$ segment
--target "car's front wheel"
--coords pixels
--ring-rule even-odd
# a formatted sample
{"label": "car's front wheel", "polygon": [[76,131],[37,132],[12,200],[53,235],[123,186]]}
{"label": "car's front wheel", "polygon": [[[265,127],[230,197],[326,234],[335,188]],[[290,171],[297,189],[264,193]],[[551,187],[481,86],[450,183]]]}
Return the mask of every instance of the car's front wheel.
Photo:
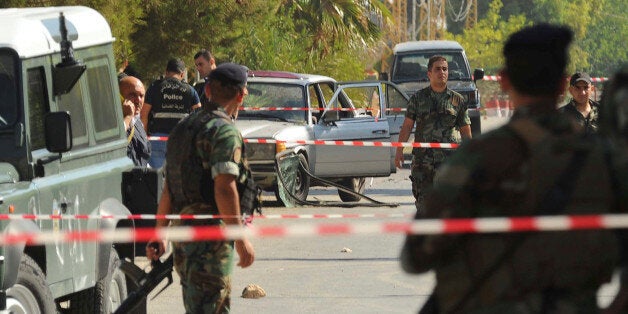
{"label": "car's front wheel", "polygon": [[296,158],[293,163],[295,164],[287,169],[294,169],[294,171],[286,171],[282,173],[282,175],[284,182],[284,188],[289,190],[292,194],[292,196],[287,195],[286,191],[279,191],[280,186],[276,186],[274,190],[277,200],[285,206],[292,203],[290,200],[284,200],[283,197],[295,198],[299,201],[306,201],[310,186],[310,178],[306,171],[309,167],[306,157],[302,153],[290,158]]}
{"label": "car's front wheel", "polygon": [[[350,190],[363,195],[365,188],[365,178],[344,178],[339,183],[343,186]],[[340,197],[343,202],[355,202],[360,201],[361,197],[354,195],[338,189],[338,193]]]}
{"label": "car's front wheel", "polygon": [[15,284],[7,290],[6,307],[9,313],[23,314],[34,313],[40,313],[51,314],[56,313],[55,303],[52,294],[45,281],[45,276],[38,264],[30,257],[24,254],[21,259],[19,267],[17,280]]}

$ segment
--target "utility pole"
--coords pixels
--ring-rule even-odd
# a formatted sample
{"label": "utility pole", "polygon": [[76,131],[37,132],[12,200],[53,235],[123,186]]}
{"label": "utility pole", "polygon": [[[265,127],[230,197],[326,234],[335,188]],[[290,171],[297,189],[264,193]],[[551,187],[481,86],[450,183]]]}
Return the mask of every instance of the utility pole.
{"label": "utility pole", "polygon": [[386,0],[385,3],[387,7],[390,11],[392,16],[392,24],[386,26],[387,42],[384,46],[381,55],[381,67],[382,71],[386,71],[389,67],[388,63],[388,59],[392,54],[392,48],[395,44],[409,40],[408,39],[408,27],[407,4],[407,0]]}
{"label": "utility pole", "polygon": [[467,0],[470,1],[469,7],[470,5],[469,10],[465,20],[465,29],[470,29],[474,27],[477,23],[478,11],[477,0]]}
{"label": "utility pole", "polygon": [[441,39],[446,28],[446,16],[445,14],[446,0],[421,0],[419,6],[419,16],[420,20],[419,31],[419,40],[430,40]]}

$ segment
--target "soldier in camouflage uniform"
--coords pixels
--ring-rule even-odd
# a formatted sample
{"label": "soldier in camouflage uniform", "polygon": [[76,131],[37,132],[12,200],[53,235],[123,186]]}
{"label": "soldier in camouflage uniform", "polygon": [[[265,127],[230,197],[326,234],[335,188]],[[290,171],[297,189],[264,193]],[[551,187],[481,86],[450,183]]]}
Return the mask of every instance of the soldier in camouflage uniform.
{"label": "soldier in camouflage uniform", "polygon": [[[614,158],[614,166],[619,169],[615,171],[620,177],[617,181],[619,182],[628,183],[628,64],[624,64],[620,70],[604,84],[604,92],[601,99],[600,116],[600,133],[604,136],[610,138],[612,143],[617,144],[617,151],[610,155]],[[619,266],[620,280],[620,288],[613,302],[601,313],[610,314],[628,313],[628,229],[622,229],[617,231],[623,244],[622,249],[622,259]],[[628,193],[625,185],[623,188],[623,198],[621,198],[619,204],[620,210],[625,213],[628,206]]]}
{"label": "soldier in camouflage uniform", "polygon": [[[433,188],[425,197],[426,218],[460,218],[526,216],[561,210],[551,214],[600,214],[616,210],[614,194],[613,171],[608,167],[605,152],[593,139],[582,137],[568,118],[558,112],[555,105],[565,86],[564,71],[567,61],[567,49],[573,35],[570,29],[540,23],[514,33],[504,45],[505,66],[501,72],[501,89],[508,93],[515,106],[515,112],[508,124],[462,145],[441,167],[435,179]],[[618,241],[612,230],[583,230],[566,232],[424,235],[408,235],[399,259],[405,272],[420,273],[435,269],[437,286],[421,312],[442,313],[594,313],[598,312],[596,295],[599,287],[611,278],[618,256]],[[545,192],[555,190],[557,182],[570,181],[571,188],[557,191],[566,193],[566,198]],[[559,199],[557,208],[544,209],[546,199]],[[571,173],[578,173],[574,180],[557,180]],[[586,152],[580,162],[574,163],[580,152]],[[545,151],[542,157],[556,156],[551,158],[539,158],[539,151]]]}
{"label": "soldier in camouflage uniform", "polygon": [[[245,67],[227,62],[217,67],[209,76],[206,91],[218,109],[210,112],[204,107],[185,118],[174,128],[169,137],[166,167],[166,180],[157,214],[221,214],[227,218],[211,220],[173,220],[172,225],[241,225],[239,198],[236,182],[243,180],[242,176],[248,174],[248,166],[243,155],[243,138],[233,124],[232,117],[237,115],[237,111],[247,93],[246,85],[247,73]],[[238,266],[247,267],[254,262],[254,251],[250,242],[245,238],[237,241],[181,242],[173,243],[174,266],[180,277],[183,290],[184,305],[187,313],[225,313],[230,311],[230,276],[232,265],[234,246],[240,258]],[[160,248],[154,249],[151,245],[147,246],[147,257],[154,260],[163,254],[165,246],[162,241],[156,241]],[[168,224],[168,220],[158,220],[157,227],[163,227]]]}
{"label": "soldier in camouflage uniform", "polygon": [[[441,56],[432,56],[428,62],[428,77],[430,81],[430,86],[420,90],[411,97],[408,104],[404,122],[399,135],[399,141],[404,142],[408,140],[412,129],[416,123],[414,142],[459,143],[461,138],[471,138],[470,120],[467,107],[462,96],[447,87],[448,71],[448,65],[446,59]],[[412,192],[415,198],[415,204],[419,212],[423,212],[423,200],[426,189],[431,187],[436,170],[451,150],[424,148],[414,148],[411,169]],[[398,147],[396,154],[396,166],[401,169],[404,160],[403,147]]]}

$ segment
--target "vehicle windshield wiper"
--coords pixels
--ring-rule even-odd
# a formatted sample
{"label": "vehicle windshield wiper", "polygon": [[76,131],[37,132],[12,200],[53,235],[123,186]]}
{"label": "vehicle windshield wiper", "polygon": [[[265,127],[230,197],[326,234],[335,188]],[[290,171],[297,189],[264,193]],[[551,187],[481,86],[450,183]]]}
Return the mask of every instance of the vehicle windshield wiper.
{"label": "vehicle windshield wiper", "polygon": [[249,112],[245,113],[240,113],[240,116],[245,117],[255,117],[269,119],[274,119],[285,122],[289,122],[289,120],[285,118],[277,116],[271,114],[256,112]]}

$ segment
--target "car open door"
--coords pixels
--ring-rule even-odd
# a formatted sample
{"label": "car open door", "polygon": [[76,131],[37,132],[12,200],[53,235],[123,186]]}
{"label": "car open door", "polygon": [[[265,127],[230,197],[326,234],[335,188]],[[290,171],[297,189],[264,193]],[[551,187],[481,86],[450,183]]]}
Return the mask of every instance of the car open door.
{"label": "car open door", "polygon": [[391,141],[395,142],[398,141],[399,133],[404,121],[409,97],[400,87],[393,83],[386,81],[381,81],[382,86],[385,110],[384,111],[384,116],[388,121],[390,129]]}
{"label": "car open door", "polygon": [[[383,96],[382,85],[378,82],[341,83],[328,103],[319,121],[314,127],[315,138],[319,140],[361,141],[372,142],[390,141],[390,131],[387,119],[383,118],[384,114]],[[391,174],[390,163],[390,147],[365,147],[350,145],[316,145],[314,149],[316,156],[315,175],[341,177],[346,175],[351,177],[364,176],[387,176]]]}

